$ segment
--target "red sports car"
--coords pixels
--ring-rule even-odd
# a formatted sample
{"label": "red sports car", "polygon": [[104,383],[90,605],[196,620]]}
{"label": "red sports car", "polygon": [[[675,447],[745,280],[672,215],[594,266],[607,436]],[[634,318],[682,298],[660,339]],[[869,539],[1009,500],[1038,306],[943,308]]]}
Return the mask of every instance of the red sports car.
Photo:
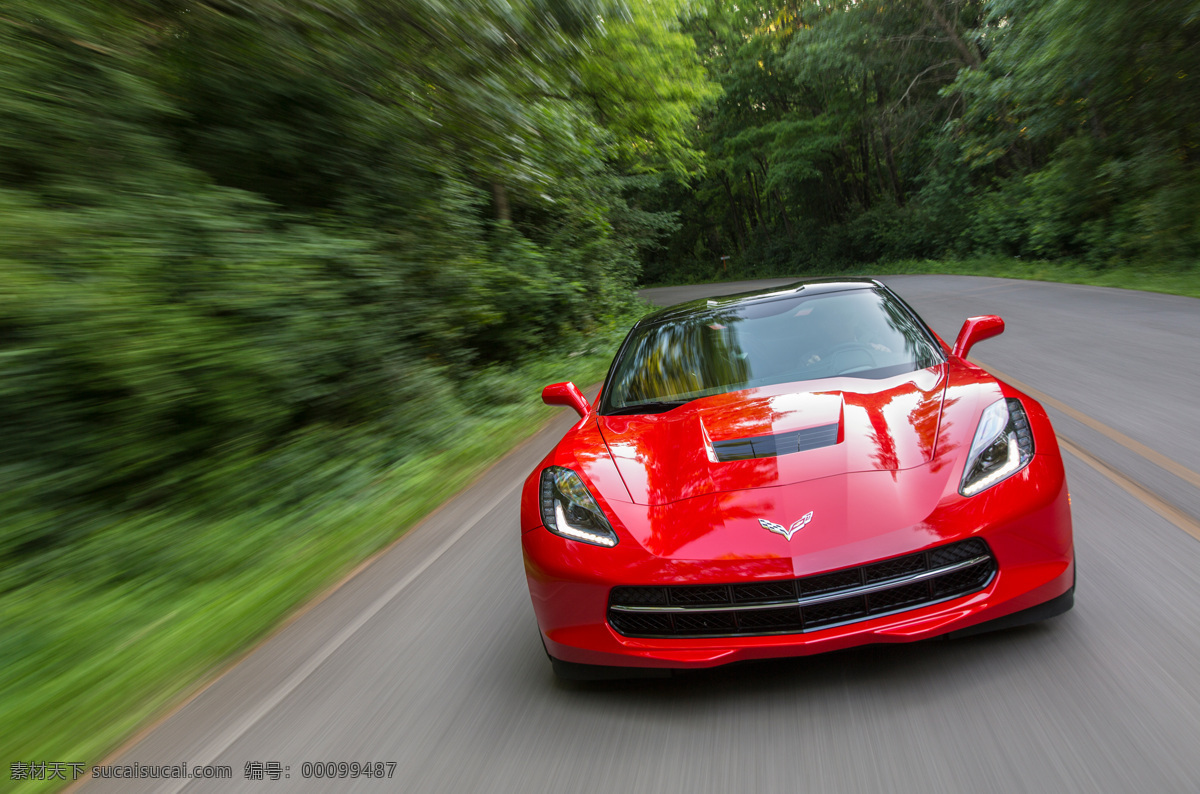
{"label": "red sports car", "polygon": [[952,349],[901,299],[877,280],[808,281],[783,288],[686,303],[656,312],[635,324],[617,353],[595,406],[571,383],[549,385],[542,395],[547,403],[572,406],[582,417],[524,482],[521,507],[522,541],[528,584],[544,644],[558,676],[579,679],[713,666],[740,660],[811,654],[876,642],[906,642],[1028,623],[1060,614],[1073,606],[1075,572],[1070,507],[1060,450],[1046,413],[1036,401],[965,360],[971,345],[1004,330],[998,316],[968,318]]}

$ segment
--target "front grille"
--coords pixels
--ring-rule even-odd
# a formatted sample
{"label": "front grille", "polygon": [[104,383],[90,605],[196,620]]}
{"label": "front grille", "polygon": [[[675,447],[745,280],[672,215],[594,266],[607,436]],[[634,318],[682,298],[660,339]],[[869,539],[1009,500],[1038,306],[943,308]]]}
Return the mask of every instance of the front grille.
{"label": "front grille", "polygon": [[757,584],[743,585],[733,588],[733,599],[739,603],[751,603],[770,602],[794,599],[796,594],[795,584],[792,580],[782,582],[766,582]]}
{"label": "front grille", "polygon": [[886,581],[899,577],[921,572],[927,570],[928,566],[924,554],[917,554],[894,559],[866,566],[862,569],[865,581],[868,584]]}
{"label": "front grille", "polygon": [[667,588],[671,604],[680,606],[703,604],[727,604],[730,600],[729,588],[725,586],[715,586],[709,587],[696,586],[683,588]]}
{"label": "front grille", "polygon": [[802,597],[822,594],[860,586],[862,582],[862,575],[859,569],[850,569],[806,578],[797,580],[796,584]]}
{"label": "front grille", "polygon": [[972,539],[866,565],[792,580],[719,585],[622,586],[610,591],[608,622],[622,635],[638,637],[710,637],[800,633],[898,612],[976,592],[989,584],[998,567],[985,541]]}
{"label": "front grille", "polygon": [[615,603],[643,606],[648,605],[665,605],[667,601],[665,588],[625,587],[614,588],[610,599]]}

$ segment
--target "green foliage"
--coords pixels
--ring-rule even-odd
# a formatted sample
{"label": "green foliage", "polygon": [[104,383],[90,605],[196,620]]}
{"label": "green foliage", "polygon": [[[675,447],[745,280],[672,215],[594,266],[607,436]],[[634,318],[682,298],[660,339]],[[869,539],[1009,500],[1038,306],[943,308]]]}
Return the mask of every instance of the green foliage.
{"label": "green foliage", "polygon": [[655,192],[648,209],[679,209],[679,230],[662,250],[648,252],[646,277],[662,281],[686,272],[709,272],[720,256],[730,256],[744,272],[787,272],[935,254],[998,252],[1038,257],[1077,257],[1094,262],[1189,262],[1200,256],[1200,170],[1196,156],[1200,101],[1193,61],[1200,38],[1200,16],[1191,0],[1147,4],[1136,0],[868,0],[735,3],[713,0],[688,21],[698,52],[723,91],[702,113],[698,139],[709,160],[705,177]]}
{"label": "green foliage", "polygon": [[[476,371],[519,360],[607,322],[629,304],[637,253],[670,228],[670,214],[640,211],[622,171],[686,173],[699,165],[685,133],[691,104],[709,90],[669,7],[648,6],[631,13],[583,0],[515,4],[466,1],[428,6],[424,0],[181,4],[135,0],[105,5],[17,0],[0,19],[0,176],[0,364],[4,394],[0,417],[10,521],[0,535],[10,589],[44,574],[57,554],[91,533],[90,511],[132,511],[211,498],[234,510],[230,488],[253,498],[255,484],[211,475],[275,450],[324,448],[311,439],[342,432],[334,458],[373,433],[396,440],[375,464],[384,465],[431,449]],[[305,452],[277,480],[304,471],[313,453]]]}
{"label": "green foliage", "polygon": [[673,212],[642,207],[639,195],[667,173],[685,177],[703,169],[691,136],[694,104],[713,92],[671,4],[629,7],[600,0],[261,0],[113,0],[9,0],[0,14],[0,444],[0,670],[0,723],[23,726],[14,757],[95,757],[175,687],[266,629],[298,599],[418,518],[529,428],[539,388],[567,363],[583,377],[596,378],[634,304],[639,255],[673,228]]}
{"label": "green foliage", "polygon": [[1192,2],[1086,2],[994,3],[982,30],[994,46],[980,71],[961,75],[957,84],[969,102],[963,133],[965,159],[986,187],[990,176],[1023,181],[1021,212],[1026,220],[1016,242],[1022,251],[1043,256],[1080,255],[1100,261],[1123,259],[1182,261],[1199,255],[1196,212],[1200,174],[1194,154],[1200,107],[1191,54],[1200,39],[1200,21]]}
{"label": "green foliage", "polygon": [[679,30],[680,0],[644,0],[630,6],[630,18],[611,24],[606,35],[599,39],[578,68],[582,94],[594,107],[598,119],[610,134],[616,157],[633,171],[666,172],[685,177],[701,168],[702,156],[688,130],[698,104],[717,95],[716,86],[709,82],[690,38]]}

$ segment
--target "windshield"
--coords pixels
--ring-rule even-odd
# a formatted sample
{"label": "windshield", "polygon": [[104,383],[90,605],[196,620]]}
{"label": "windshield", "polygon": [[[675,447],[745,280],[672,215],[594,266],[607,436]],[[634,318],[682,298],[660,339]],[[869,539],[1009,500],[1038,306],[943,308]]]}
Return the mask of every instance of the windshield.
{"label": "windshield", "polygon": [[859,289],[713,308],[636,327],[621,350],[605,389],[603,414],[661,412],[696,398],[767,385],[840,376],[879,379],[936,365],[944,360],[929,336],[904,306],[885,292],[874,289]]}

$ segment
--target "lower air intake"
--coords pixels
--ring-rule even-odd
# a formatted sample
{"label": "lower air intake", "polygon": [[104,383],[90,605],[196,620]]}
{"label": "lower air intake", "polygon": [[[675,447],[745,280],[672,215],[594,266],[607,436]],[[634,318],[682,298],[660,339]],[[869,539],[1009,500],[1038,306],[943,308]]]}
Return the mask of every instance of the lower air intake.
{"label": "lower air intake", "polygon": [[714,637],[800,633],[903,611],[973,593],[989,585],[998,567],[985,541],[972,539],[916,553],[800,579],[720,585],[675,585],[656,587],[630,586],[613,588],[609,596],[608,621],[620,634],[632,637]]}

